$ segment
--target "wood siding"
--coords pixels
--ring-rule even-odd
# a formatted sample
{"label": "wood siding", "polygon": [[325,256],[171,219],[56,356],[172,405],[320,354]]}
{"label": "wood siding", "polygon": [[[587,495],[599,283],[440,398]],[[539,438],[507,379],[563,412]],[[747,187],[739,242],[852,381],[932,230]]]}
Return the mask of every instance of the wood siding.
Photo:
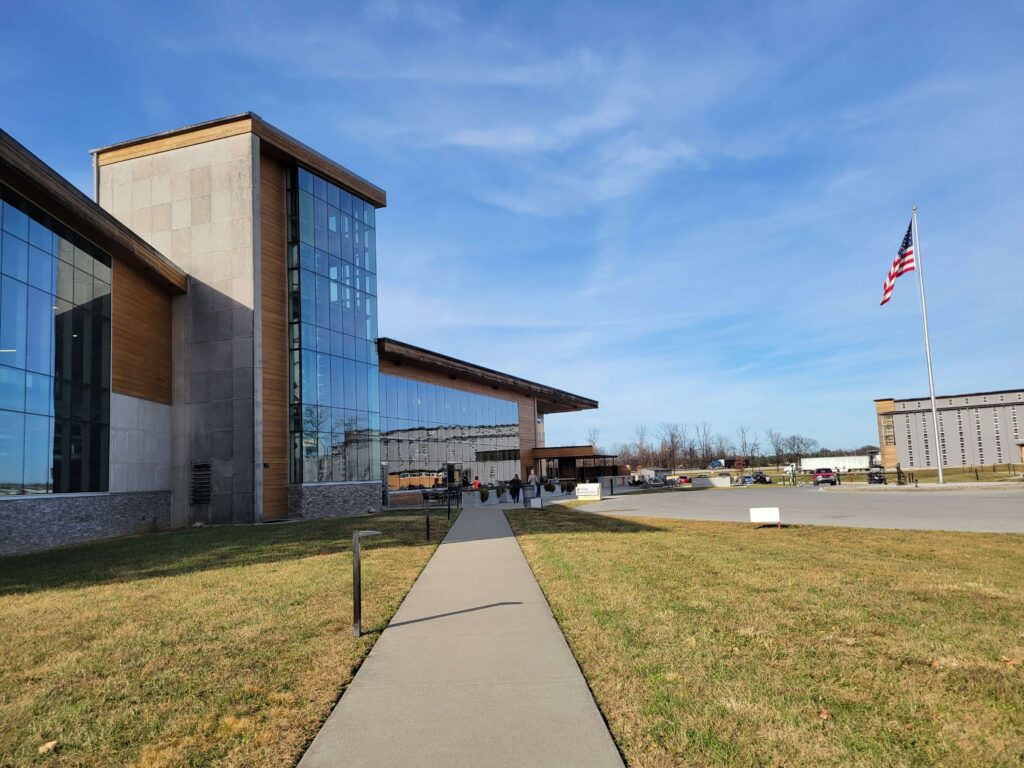
{"label": "wood siding", "polygon": [[287,299],[285,167],[273,159],[260,155],[260,260],[262,344],[263,422],[263,502],[262,519],[267,520],[283,519],[288,515],[289,456],[288,401]]}
{"label": "wood siding", "polygon": [[117,146],[113,148],[96,152],[97,164],[101,166],[171,150],[178,149],[219,139],[251,132],[252,128],[252,119],[243,118],[234,121],[185,132],[173,132],[165,135]]}
{"label": "wood siding", "polygon": [[300,163],[316,173],[363,197],[378,207],[386,207],[386,194],[384,190],[304,144],[252,113],[245,113],[137,139],[94,150],[97,164],[101,166],[251,132],[260,138],[263,151],[286,164]]}
{"label": "wood siding", "polygon": [[538,446],[536,423],[536,404],[535,399],[522,394],[508,391],[459,379],[453,379],[444,374],[411,366],[406,364],[398,365],[389,360],[381,359],[379,363],[379,373],[387,374],[446,387],[516,402],[518,405],[519,415],[521,479],[528,477],[528,468],[533,466],[532,450]]}
{"label": "wood siding", "polygon": [[153,281],[117,257],[112,262],[112,391],[165,404],[171,404],[172,343],[171,338],[171,297]]}

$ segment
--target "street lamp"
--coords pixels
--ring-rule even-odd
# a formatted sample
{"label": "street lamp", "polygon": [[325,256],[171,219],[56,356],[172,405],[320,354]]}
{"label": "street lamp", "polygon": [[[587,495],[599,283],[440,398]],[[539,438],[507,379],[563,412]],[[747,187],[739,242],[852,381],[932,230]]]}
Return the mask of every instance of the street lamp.
{"label": "street lamp", "polygon": [[385,460],[380,461],[381,469],[382,497],[381,501],[382,505],[385,508],[389,506],[388,488],[387,484],[388,480],[387,471],[387,466],[388,462]]}

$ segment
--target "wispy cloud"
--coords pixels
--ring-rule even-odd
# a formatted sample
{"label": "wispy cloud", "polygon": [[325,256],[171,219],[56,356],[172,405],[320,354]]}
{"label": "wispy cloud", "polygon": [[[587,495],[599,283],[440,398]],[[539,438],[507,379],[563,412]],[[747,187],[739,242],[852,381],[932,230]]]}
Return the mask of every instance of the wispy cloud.
{"label": "wispy cloud", "polygon": [[[250,108],[389,190],[389,207],[379,214],[380,324],[384,333],[602,400],[597,414],[552,416],[546,433],[552,442],[579,442],[589,425],[601,426],[608,444],[627,438],[636,422],[709,421],[728,434],[740,423],[809,433],[829,444],[861,444],[873,439],[872,397],[920,392],[923,375],[919,315],[912,281],[897,286],[897,299],[882,311],[877,305],[882,277],[914,203],[921,207],[933,343],[940,389],[1000,388],[1024,381],[1024,357],[1015,324],[1024,276],[1024,186],[1024,59],[1018,38],[1022,12],[1013,3],[980,5],[968,15],[917,1],[881,10],[854,0],[811,6],[777,2],[699,7],[602,3],[496,4],[386,0],[295,9],[271,3],[185,1],[174,15],[146,6],[25,5],[4,17],[0,46],[17,54],[0,76],[9,127],[76,181],[90,176],[82,148]],[[58,120],[39,93],[75,121]],[[915,28],[914,55],[907,55],[905,33]],[[98,107],[95,93],[120,94]]]}

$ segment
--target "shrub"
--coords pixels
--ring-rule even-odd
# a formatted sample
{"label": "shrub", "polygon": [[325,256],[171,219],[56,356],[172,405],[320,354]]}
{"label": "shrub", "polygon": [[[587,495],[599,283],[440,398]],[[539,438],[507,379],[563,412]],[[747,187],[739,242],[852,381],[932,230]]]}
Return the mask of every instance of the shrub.
{"label": "shrub", "polygon": [[490,493],[489,489],[485,487],[481,487],[479,490],[479,495],[481,503],[485,503],[488,500]]}
{"label": "shrub", "polygon": [[505,486],[499,486],[496,490],[496,497],[500,500],[505,496],[506,490]]}
{"label": "shrub", "polygon": [[549,482],[544,484],[544,488],[547,492],[552,493],[553,493],[555,489],[555,485],[553,483]]}
{"label": "shrub", "polygon": [[572,481],[567,481],[562,483],[562,488],[564,493],[570,494],[574,492],[576,485],[576,483]]}

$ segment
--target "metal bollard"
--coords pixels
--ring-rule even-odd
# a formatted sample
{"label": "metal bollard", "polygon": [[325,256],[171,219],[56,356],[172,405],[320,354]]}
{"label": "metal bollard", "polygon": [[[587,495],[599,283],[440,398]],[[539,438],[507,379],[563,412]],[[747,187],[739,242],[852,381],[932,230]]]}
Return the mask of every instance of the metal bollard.
{"label": "metal bollard", "polygon": [[353,589],[353,633],[356,638],[361,637],[361,549],[360,542],[362,538],[372,536],[379,536],[382,532],[370,530],[363,530],[353,532],[352,549],[352,559],[353,573],[352,577]]}

